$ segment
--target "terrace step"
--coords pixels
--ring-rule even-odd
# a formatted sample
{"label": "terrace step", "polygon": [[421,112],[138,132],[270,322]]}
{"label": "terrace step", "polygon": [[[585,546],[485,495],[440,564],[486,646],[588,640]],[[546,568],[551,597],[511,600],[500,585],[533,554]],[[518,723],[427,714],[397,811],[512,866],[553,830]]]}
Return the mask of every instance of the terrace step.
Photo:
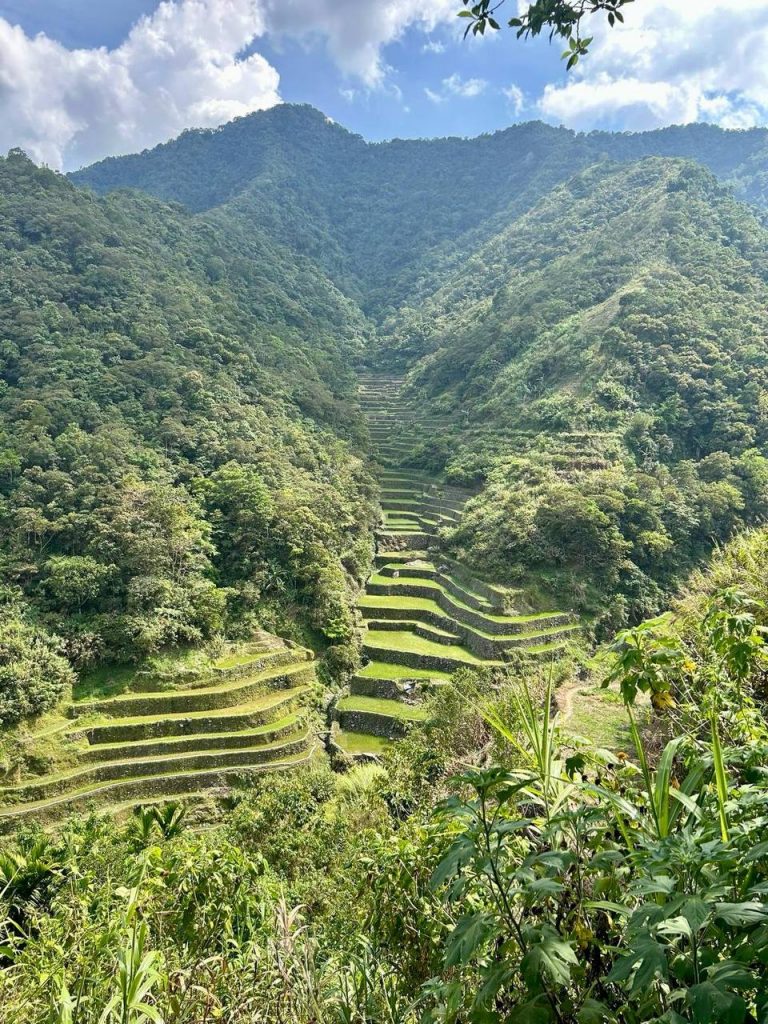
{"label": "terrace step", "polygon": [[211,711],[171,713],[152,717],[114,718],[104,723],[86,724],[81,730],[91,744],[130,743],[151,739],[192,735],[256,728],[292,712],[293,708],[309,690],[309,686],[297,686],[270,692],[245,703],[234,707]]}
{"label": "terrace step", "polygon": [[[406,700],[419,694],[424,684],[414,681],[380,679],[356,675],[350,682],[350,693],[353,695],[392,700]],[[429,686],[429,680],[425,685]]]}
{"label": "terrace step", "polygon": [[430,597],[399,595],[367,595],[359,600],[359,608],[367,618],[415,619],[457,632],[470,628],[480,636],[492,639],[510,637],[522,632],[545,630],[560,627],[578,627],[569,613],[545,612],[523,615],[487,616],[452,602],[450,596],[437,591]]}
{"label": "terrace step", "polygon": [[349,732],[339,728],[334,736],[334,742],[350,757],[357,759],[365,759],[378,758],[392,747],[392,741],[386,738],[359,732]]}
{"label": "terrace step", "polygon": [[501,610],[500,605],[503,596],[500,592],[495,593],[478,582],[468,577],[459,580],[448,572],[443,572],[432,563],[426,560],[403,566],[396,564],[387,564],[382,567],[377,575],[378,577],[402,580],[433,580],[441,585],[453,595],[479,610]]}
{"label": "terrace step", "polygon": [[53,820],[75,809],[106,802],[123,807],[149,799],[175,797],[218,788],[230,788],[245,778],[261,773],[286,769],[311,760],[316,750],[313,744],[299,753],[264,764],[239,766],[169,773],[96,785],[49,799],[0,808],[0,832],[8,832],[20,821],[32,818],[37,822]]}
{"label": "terrace step", "polygon": [[140,716],[150,716],[197,711],[215,710],[243,703],[266,688],[286,688],[314,675],[314,667],[307,658],[297,662],[297,652],[289,651],[290,658],[277,657],[272,660],[267,668],[254,675],[243,678],[238,676],[226,683],[189,690],[177,690],[165,692],[143,692],[95,701],[82,702],[71,706],[68,713],[73,719],[93,715],[113,717]]}
{"label": "terrace step", "polygon": [[455,645],[461,643],[461,636],[443,629],[413,620],[402,619],[394,620],[383,619],[365,621],[364,625],[370,630],[377,631],[400,631],[404,629],[411,631],[417,635],[434,642],[446,645]]}
{"label": "terrace step", "polygon": [[371,678],[379,680],[390,680],[424,682],[446,682],[450,680],[450,673],[437,670],[422,670],[402,665],[379,661],[369,660],[363,665],[354,678]]}
{"label": "terrace step", "polygon": [[88,763],[118,759],[118,755],[140,758],[189,751],[220,750],[274,743],[297,729],[301,717],[295,713],[260,726],[236,731],[211,732],[159,739],[153,738],[134,741],[128,744],[124,742],[110,743],[94,743],[80,755],[80,761]]}
{"label": "terrace step", "polygon": [[450,576],[433,569],[415,569],[412,575],[408,567],[403,567],[398,577],[386,575],[382,572],[370,577],[367,590],[370,594],[383,593],[396,593],[418,596],[432,596],[440,592],[472,610],[487,614],[499,614],[499,609],[494,607],[487,599],[464,588]]}
{"label": "terrace step", "polygon": [[363,639],[363,651],[373,660],[392,662],[414,668],[450,672],[466,667],[481,667],[485,665],[501,665],[500,661],[479,658],[468,650],[458,645],[442,644],[417,636],[408,630],[394,631],[380,631],[368,630]]}
{"label": "terrace step", "polygon": [[366,594],[358,603],[366,629],[362,646],[364,658],[369,659],[351,681],[351,694],[339,702],[336,713],[346,740],[359,751],[380,736],[396,737],[403,732],[402,711],[431,687],[444,685],[456,669],[503,665],[511,658],[553,656],[565,648],[568,638],[580,628],[570,615],[557,612],[528,616],[505,613],[516,592],[474,578],[464,567],[439,553],[441,541],[460,523],[464,507],[475,493],[430,477],[407,464],[426,439],[456,426],[447,414],[428,415],[411,404],[402,378],[369,376],[360,379],[360,402],[368,421],[370,442],[380,484],[381,521],[376,531],[376,570],[367,581]]}
{"label": "terrace step", "polygon": [[309,742],[309,733],[305,731],[290,734],[277,743],[257,745],[241,749],[216,749],[194,752],[179,752],[140,759],[126,758],[73,769],[55,776],[45,776],[16,785],[0,788],[0,815],[15,803],[23,802],[25,806],[57,798],[75,790],[93,787],[103,783],[179,772],[183,774],[187,772],[256,765],[296,754],[305,748]]}
{"label": "terrace step", "polygon": [[392,739],[403,735],[407,730],[409,724],[426,720],[426,713],[422,708],[395,700],[391,700],[354,695],[340,699],[335,710],[336,717],[342,729],[350,732],[367,734]]}

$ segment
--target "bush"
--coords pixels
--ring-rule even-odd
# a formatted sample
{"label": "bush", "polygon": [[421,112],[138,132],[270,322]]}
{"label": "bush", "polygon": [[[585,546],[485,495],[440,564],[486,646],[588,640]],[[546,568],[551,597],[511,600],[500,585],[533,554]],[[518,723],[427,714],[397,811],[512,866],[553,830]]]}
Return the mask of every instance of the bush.
{"label": "bush", "polygon": [[51,635],[12,616],[0,625],[0,724],[7,726],[50,710],[64,697],[74,682],[74,673],[67,660],[56,653],[56,640]]}

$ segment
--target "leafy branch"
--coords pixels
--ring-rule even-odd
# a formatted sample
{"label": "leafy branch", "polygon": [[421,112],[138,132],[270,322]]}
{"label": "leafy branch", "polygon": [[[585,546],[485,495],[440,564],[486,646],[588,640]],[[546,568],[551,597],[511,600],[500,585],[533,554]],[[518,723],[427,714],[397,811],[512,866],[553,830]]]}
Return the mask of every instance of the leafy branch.
{"label": "leafy branch", "polygon": [[[517,30],[517,39],[535,37],[548,30],[550,43],[555,37],[564,39],[568,44],[561,57],[567,60],[567,70],[573,68],[581,57],[586,55],[593,38],[581,36],[581,22],[586,17],[605,12],[610,28],[625,21],[621,8],[634,0],[541,0],[535,0],[521,16],[509,19],[508,26]],[[470,20],[464,32],[464,39],[471,31],[474,36],[484,35],[487,28],[498,32],[501,28],[497,15],[506,1],[481,0],[476,4],[458,11],[458,17]]]}

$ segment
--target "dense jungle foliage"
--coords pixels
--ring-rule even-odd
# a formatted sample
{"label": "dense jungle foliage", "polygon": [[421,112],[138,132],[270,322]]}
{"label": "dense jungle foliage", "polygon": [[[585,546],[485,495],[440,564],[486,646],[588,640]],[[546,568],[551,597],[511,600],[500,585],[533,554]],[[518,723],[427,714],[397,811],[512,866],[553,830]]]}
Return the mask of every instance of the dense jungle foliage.
{"label": "dense jungle foliage", "polygon": [[459,675],[431,706],[431,724],[417,727],[378,766],[360,766],[340,775],[319,764],[232,797],[225,822],[200,832],[176,805],[143,809],[121,827],[79,818],[53,838],[30,829],[6,847],[0,859],[0,988],[4,1018],[15,1024],[117,1022],[391,1022],[681,1022],[738,1024],[765,1019],[767,1009],[768,913],[765,839],[766,674],[766,532],[735,540],[692,584],[669,615],[623,633],[593,668],[593,685],[609,684],[623,703],[629,726],[627,751],[603,751],[562,729],[551,712],[552,678]]}
{"label": "dense jungle foliage", "polygon": [[[353,449],[363,430],[351,396],[355,385],[350,367],[366,337],[367,325],[351,303],[317,272],[252,230],[219,230],[137,193],[99,199],[15,153],[0,163],[0,244],[5,255],[0,268],[0,566],[2,609],[0,662],[39,665],[52,643],[79,670],[103,659],[138,661],[169,645],[201,643],[223,634],[248,635],[254,624],[312,631],[316,645],[335,644],[330,661],[344,665],[355,657],[350,603],[370,561],[371,483]],[[38,685],[41,668],[16,673],[30,692],[25,696],[3,692],[2,721],[44,709],[60,697],[69,669],[57,665],[48,683]]]}
{"label": "dense jungle foliage", "polygon": [[554,191],[468,259],[462,271],[416,311],[401,311],[398,333],[408,347],[416,336],[429,352],[416,367],[413,386],[456,428],[415,453],[414,462],[445,467],[456,481],[486,484],[452,539],[459,552],[498,578],[523,581],[532,570],[556,593],[569,592],[580,606],[599,606],[606,593],[615,593],[606,626],[620,626],[658,609],[666,592],[716,543],[740,527],[766,520],[768,363],[764,343],[768,327],[768,235],[759,220],[702,169],[689,163],[651,158],[627,167],[610,164],[588,169]]}
{"label": "dense jungle foliage", "polygon": [[453,675],[377,764],[353,765],[340,749],[236,789],[229,797],[147,806],[117,822],[76,816],[53,834],[25,825],[0,850],[0,1020],[21,1024],[326,1024],[752,1023],[768,1020],[766,635],[768,444],[768,238],[764,223],[766,133],[695,126],[638,135],[577,134],[535,123],[481,138],[367,144],[309,108],[285,106],[63,178],[12,152],[0,165],[0,713],[4,730],[60,704],[81,671],[104,661],[138,663],[159,652],[248,639],[259,625],[325,650],[327,672],[338,677],[356,665],[355,593],[370,568],[376,491],[364,461],[368,439],[354,396],[356,367],[406,370],[423,435],[404,461],[477,490],[458,528],[442,528],[441,541],[483,575],[590,613],[606,646],[537,671],[532,660]]}
{"label": "dense jungle foliage", "polygon": [[[531,122],[475,139],[418,140],[368,144],[308,107],[284,106],[211,131],[194,131],[138,156],[106,160],[72,177],[102,192],[129,185],[183,203],[209,224],[258,225],[318,266],[371,316],[378,328],[366,358],[382,367],[411,370],[415,400],[443,419],[408,462],[484,490],[450,543],[478,572],[564,600],[596,620],[602,635],[658,610],[691,568],[734,529],[763,521],[767,465],[764,458],[766,242],[763,219],[766,137],[764,129],[730,132],[703,124],[637,134],[579,133]],[[752,209],[735,201],[731,192],[758,205]]]}
{"label": "dense jungle foliage", "polygon": [[468,255],[552,189],[586,167],[607,159],[630,162],[652,155],[693,159],[733,186],[740,197],[764,206],[768,201],[766,171],[767,130],[726,131],[710,125],[690,125],[637,134],[577,133],[536,121],[472,139],[454,138],[367,143],[309,106],[282,105],[214,129],[186,131],[177,139],[134,156],[107,159],[71,175],[72,180],[101,192],[130,187],[182,204],[196,212],[216,210],[226,220],[260,227],[292,249],[318,261],[337,284],[380,319],[417,293],[427,295],[441,284],[447,268],[459,269]]}

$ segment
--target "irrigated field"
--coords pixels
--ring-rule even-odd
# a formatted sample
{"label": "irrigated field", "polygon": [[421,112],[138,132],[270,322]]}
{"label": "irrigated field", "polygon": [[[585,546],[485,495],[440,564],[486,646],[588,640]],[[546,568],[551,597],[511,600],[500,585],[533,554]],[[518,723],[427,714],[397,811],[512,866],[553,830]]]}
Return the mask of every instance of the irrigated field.
{"label": "irrigated field", "polygon": [[66,710],[68,721],[56,733],[67,766],[53,773],[20,778],[17,783],[0,786],[0,830],[25,818],[49,821],[75,808],[116,808],[183,795],[187,797],[227,786],[249,774],[289,766],[310,758],[314,747],[306,719],[305,701],[316,680],[312,653],[265,633],[250,644],[215,661],[207,672],[199,673],[172,688],[160,689],[158,680],[139,672],[133,677],[118,669],[122,692],[116,696],[73,700]]}
{"label": "irrigated field", "polygon": [[516,656],[545,657],[559,654],[580,627],[570,614],[552,610],[518,615],[515,593],[474,578],[465,568],[440,552],[440,530],[457,526],[470,493],[407,467],[408,456],[424,438],[441,427],[434,417],[419,416],[402,396],[402,380],[396,377],[363,377],[359,396],[367,418],[381,486],[381,520],[377,535],[376,569],[370,577],[359,606],[365,630],[363,643],[364,667],[352,678],[350,695],[337,703],[336,715],[341,727],[337,741],[351,754],[380,753],[383,739],[400,736],[409,722],[424,718],[420,703],[425,689],[445,684],[457,668],[502,666]]}

